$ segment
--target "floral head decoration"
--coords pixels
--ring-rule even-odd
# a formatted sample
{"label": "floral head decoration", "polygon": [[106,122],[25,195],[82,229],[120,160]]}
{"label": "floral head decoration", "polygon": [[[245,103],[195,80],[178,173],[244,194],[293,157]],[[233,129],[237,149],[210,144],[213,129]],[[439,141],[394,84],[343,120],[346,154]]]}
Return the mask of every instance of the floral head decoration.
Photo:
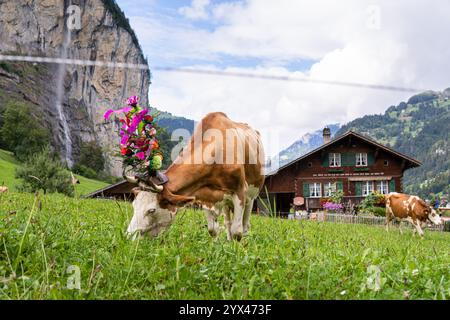
{"label": "floral head decoration", "polygon": [[127,101],[128,107],[117,110],[108,110],[104,115],[104,119],[108,120],[112,114],[123,114],[126,116],[118,119],[121,125],[118,133],[121,139],[120,144],[120,155],[123,159],[123,163],[125,167],[130,166],[135,170],[141,172],[155,172],[161,168],[163,157],[157,138],[159,129],[155,121],[156,115],[150,115],[150,108],[143,108],[139,106],[139,98],[135,96],[131,96]]}

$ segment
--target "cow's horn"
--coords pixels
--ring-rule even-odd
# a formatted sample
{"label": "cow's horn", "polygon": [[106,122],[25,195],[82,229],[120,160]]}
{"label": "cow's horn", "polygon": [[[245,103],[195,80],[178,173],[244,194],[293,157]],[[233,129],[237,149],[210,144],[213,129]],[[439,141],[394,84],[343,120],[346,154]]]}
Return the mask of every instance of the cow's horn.
{"label": "cow's horn", "polygon": [[156,192],[158,193],[162,192],[164,187],[161,185],[156,185],[151,179],[147,179],[145,182],[146,186],[147,185]]}
{"label": "cow's horn", "polygon": [[134,184],[138,184],[139,182],[140,181],[136,178],[135,177],[126,175],[126,168],[124,168],[122,174],[124,179],[128,181],[130,183]]}
{"label": "cow's horn", "polygon": [[163,186],[159,186],[152,184],[153,185],[148,185],[147,182],[142,182],[141,180],[138,185],[142,190],[150,192],[159,193],[163,191]]}

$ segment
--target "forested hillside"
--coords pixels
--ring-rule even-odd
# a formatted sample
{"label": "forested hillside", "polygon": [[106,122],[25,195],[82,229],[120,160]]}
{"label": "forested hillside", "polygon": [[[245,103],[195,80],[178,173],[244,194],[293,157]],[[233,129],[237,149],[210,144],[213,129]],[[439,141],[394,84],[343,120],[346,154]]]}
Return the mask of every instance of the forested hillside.
{"label": "forested hillside", "polygon": [[441,193],[448,194],[450,190],[450,87],[443,92],[428,91],[412,97],[406,102],[402,102],[396,106],[391,106],[383,115],[370,115],[359,118],[343,126],[336,135],[342,134],[348,130],[355,130],[401,152],[420,160],[423,164],[421,167],[407,171],[404,178],[405,191],[426,197],[433,193]]}

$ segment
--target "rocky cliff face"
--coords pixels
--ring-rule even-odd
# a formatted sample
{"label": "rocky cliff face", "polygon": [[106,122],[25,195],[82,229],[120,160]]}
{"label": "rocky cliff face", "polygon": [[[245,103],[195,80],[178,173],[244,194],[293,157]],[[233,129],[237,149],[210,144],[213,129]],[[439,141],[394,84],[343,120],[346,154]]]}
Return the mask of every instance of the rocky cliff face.
{"label": "rocky cliff face", "polygon": [[[104,151],[107,156],[107,167],[112,174],[119,175],[121,171],[121,162],[113,156],[118,141],[116,135],[118,123],[104,125],[103,114],[107,109],[123,107],[129,95],[137,95],[141,97],[141,104],[147,105],[148,89],[150,82],[150,73],[148,69],[130,69],[80,65],[71,65],[19,62],[7,62],[0,69],[0,104],[12,99],[23,100],[32,105],[43,110],[46,117],[43,121],[52,133],[55,145],[62,155],[69,163],[77,159],[81,145],[86,142],[95,141]],[[118,20],[126,21],[120,13],[111,9],[116,4],[112,1],[100,0],[13,0],[0,0],[0,54],[34,56],[140,64],[147,64],[134,35],[129,28],[124,28]],[[67,18],[76,19],[76,11],[67,13],[67,8],[73,4],[80,9],[80,29],[68,27]]]}

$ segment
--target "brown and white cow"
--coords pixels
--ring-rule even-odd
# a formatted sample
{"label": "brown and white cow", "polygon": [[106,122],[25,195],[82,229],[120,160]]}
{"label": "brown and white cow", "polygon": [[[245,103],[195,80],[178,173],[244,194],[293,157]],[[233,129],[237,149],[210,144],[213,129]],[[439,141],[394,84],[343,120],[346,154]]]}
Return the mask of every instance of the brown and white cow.
{"label": "brown and white cow", "polygon": [[187,146],[181,151],[178,157],[165,173],[169,181],[163,185],[157,185],[153,180],[136,177],[124,176],[128,181],[139,185],[134,190],[136,196],[133,203],[134,215],[127,229],[128,234],[148,234],[155,236],[170,226],[174,219],[178,209],[193,203],[203,208],[207,212],[208,230],[212,236],[217,236],[219,229],[217,218],[223,212],[228,241],[234,239],[239,240],[249,231],[251,210],[255,199],[264,183],[263,167],[264,159],[264,151],[259,133],[245,124],[232,121],[223,112],[209,113],[197,127]]}
{"label": "brown and white cow", "polygon": [[422,229],[430,222],[438,225],[442,223],[440,216],[437,212],[426,204],[423,200],[416,196],[398,193],[391,193],[386,196],[386,229],[389,230],[389,225],[391,221],[395,219],[400,221],[400,233],[401,231],[401,223],[404,221],[410,222],[415,227],[414,232],[417,231],[420,236],[422,237],[424,233]]}
{"label": "brown and white cow", "polygon": [[7,193],[9,191],[8,187],[4,186],[0,186],[0,193]]}

